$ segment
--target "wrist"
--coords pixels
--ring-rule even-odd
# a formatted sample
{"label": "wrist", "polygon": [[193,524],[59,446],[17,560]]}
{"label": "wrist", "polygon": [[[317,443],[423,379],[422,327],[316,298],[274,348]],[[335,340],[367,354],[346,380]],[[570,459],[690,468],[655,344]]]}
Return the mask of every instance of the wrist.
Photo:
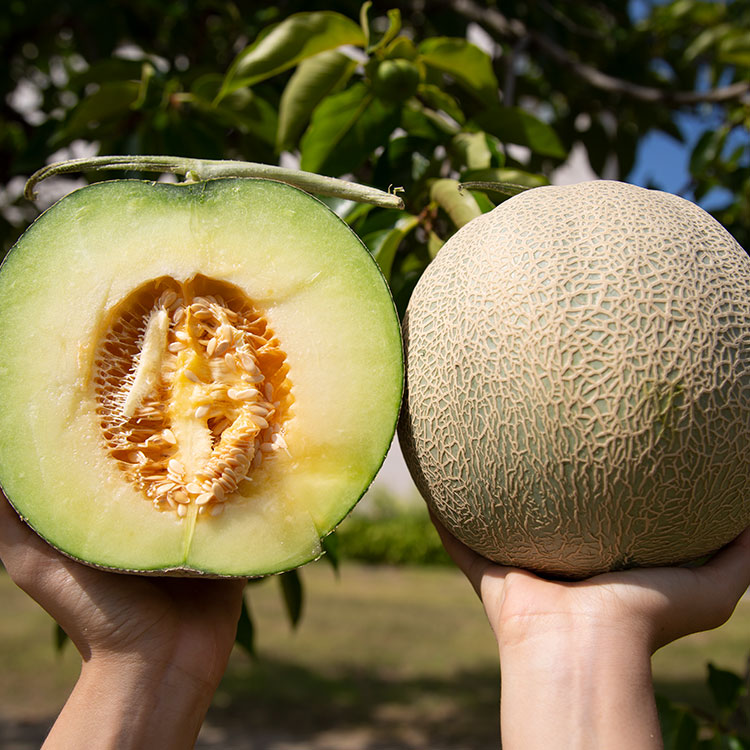
{"label": "wrist", "polygon": [[[542,623],[530,623],[522,637],[517,630],[510,639],[499,638],[502,681],[501,716],[503,747],[512,750],[516,748],[551,747],[585,749],[606,747],[611,750],[661,747],[660,732],[654,702],[648,644],[639,636],[618,627],[604,627],[595,623],[549,617]],[[517,721],[518,717],[527,717],[527,723]]]}
{"label": "wrist", "polygon": [[176,750],[193,747],[218,682],[196,677],[172,662],[148,659],[137,653],[100,655],[83,662],[80,676],[72,693],[44,745],[45,750],[73,747],[95,747],[105,749],[127,750],[146,747],[158,747],[164,750]]}
{"label": "wrist", "polygon": [[650,682],[650,650],[647,641],[632,632],[616,626],[612,627],[550,618],[541,628],[538,623],[528,627],[523,635],[516,633],[510,638],[499,637],[498,642],[499,655],[506,671],[512,666],[525,664],[527,669],[533,670],[532,675],[546,681],[555,680],[562,682],[575,679],[577,675],[593,680],[604,674],[629,674],[633,676],[645,676]]}

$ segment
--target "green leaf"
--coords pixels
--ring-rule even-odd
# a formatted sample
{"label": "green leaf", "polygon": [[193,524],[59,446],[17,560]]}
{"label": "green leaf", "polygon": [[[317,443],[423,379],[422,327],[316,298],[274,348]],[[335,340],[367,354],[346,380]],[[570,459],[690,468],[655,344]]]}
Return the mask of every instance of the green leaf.
{"label": "green leaf", "polygon": [[143,61],[112,57],[93,62],[83,70],[71,73],[70,84],[73,89],[82,88],[91,83],[99,85],[103,82],[124,81],[133,81],[139,79],[142,73]]}
{"label": "green leaf", "polygon": [[247,96],[243,97],[244,101],[237,101],[228,106],[225,99],[215,107],[215,115],[220,121],[244,134],[254,134],[270,146],[274,144],[278,126],[277,111],[274,106],[251,90],[239,90]]}
{"label": "green leaf", "polygon": [[694,147],[690,156],[689,169],[693,175],[697,175],[718,159],[722,152],[728,133],[724,128],[716,130],[711,129],[705,131],[701,136]]}
{"label": "green leaf", "polygon": [[743,693],[745,686],[744,680],[739,676],[733,672],[717,668],[709,662],[708,667],[708,676],[707,683],[714,701],[719,709],[726,712],[732,712],[737,706],[738,700]]}
{"label": "green leaf", "polygon": [[390,43],[390,41],[396,37],[401,29],[401,19],[400,10],[396,8],[387,10],[388,26],[379,39],[373,41],[373,36],[371,27],[369,22],[368,13],[372,3],[368,2],[363,4],[360,13],[360,22],[366,37],[366,42],[365,46],[368,54],[375,52]]}
{"label": "green leaf", "polygon": [[485,137],[487,146],[490,151],[492,159],[491,164],[491,168],[500,168],[505,166],[506,156],[501,143],[497,137],[489,134],[485,133]]}
{"label": "green leaf", "polygon": [[449,216],[457,228],[460,228],[476,217],[482,214],[482,211],[473,195],[469,192],[460,192],[458,181],[447,178],[435,180],[431,187],[430,196]]}
{"label": "green leaf", "polygon": [[434,231],[430,230],[428,237],[427,246],[428,252],[431,259],[434,259],[444,244],[444,240],[437,235]]}
{"label": "green leaf", "polygon": [[392,137],[378,158],[372,176],[372,181],[374,185],[386,186],[390,184],[404,187],[408,195],[413,195],[419,183],[428,177],[437,178],[439,174],[439,166],[436,166],[431,158],[435,144],[427,140],[409,135]]}
{"label": "green leaf", "polygon": [[255,629],[249,607],[248,597],[244,594],[243,598],[242,607],[238,624],[235,642],[245,650],[249,655],[254,657],[256,655],[255,646]]}
{"label": "green leaf", "polygon": [[349,202],[354,204],[343,214],[339,214],[349,226],[356,229],[357,223],[363,220],[367,217],[374,207],[372,204]]}
{"label": "green leaf", "polygon": [[458,131],[458,127],[436,112],[424,106],[419,102],[413,99],[406,102],[402,109],[401,116],[401,125],[410,135],[439,143],[448,142]]}
{"label": "green leaf", "polygon": [[457,100],[449,94],[433,84],[420,84],[417,91],[418,98],[424,102],[431,108],[435,110],[442,111],[458,123],[463,124],[466,119],[464,114]]}
{"label": "green leaf", "polygon": [[721,42],[719,46],[719,60],[727,64],[745,67],[750,66],[750,31],[744,31],[732,30],[732,33],[727,35]]}
{"label": "green leaf", "polygon": [[294,147],[300,135],[306,127],[314,109],[325,97],[345,85],[358,63],[338,50],[327,50],[306,59],[301,62],[285,87],[280,100],[276,146],[279,151]]}
{"label": "green leaf", "polygon": [[141,109],[146,104],[149,86],[156,73],[154,66],[148,62],[143,62],[141,70],[141,74],[139,84],[139,90],[137,98],[131,105],[131,109]]}
{"label": "green leaf", "polygon": [[278,575],[278,579],[281,587],[288,618],[292,626],[296,627],[301,618],[303,606],[303,589],[298,570],[294,569]]}
{"label": "green leaf", "polygon": [[408,215],[407,211],[375,211],[370,213],[366,219],[362,223],[359,228],[358,234],[362,237],[381,230],[388,230],[392,229],[399,217]]}
{"label": "green leaf", "polygon": [[400,121],[399,107],[387,105],[375,97],[364,83],[359,82],[339,93],[326,97],[314,111],[310,125],[301,140],[301,169],[322,174],[339,175],[353,171],[361,165],[378,146],[387,144],[389,137]]}
{"label": "green leaf", "polygon": [[369,11],[372,5],[372,0],[366,0],[360,8],[359,19],[361,28],[363,32],[365,40],[365,48],[369,51],[371,40],[371,29],[369,19]]}
{"label": "green leaf", "polygon": [[728,24],[721,24],[721,25],[703,29],[684,50],[683,55],[686,62],[692,64],[711,47],[718,43],[722,37],[731,32],[732,27]]}
{"label": "green leaf", "polygon": [[54,643],[55,649],[59,654],[63,650],[65,646],[69,639],[68,635],[61,626],[57,623],[55,623],[54,632]]}
{"label": "green leaf", "polygon": [[57,146],[88,134],[91,129],[102,123],[113,121],[126,118],[131,111],[131,105],[138,100],[140,89],[140,81],[114,81],[102,84],[98,90],[81,101],[71,112],[67,121],[62,129],[54,137],[53,145]]}
{"label": "green leaf", "polygon": [[664,750],[693,750],[697,747],[699,732],[699,725],[694,716],[687,710],[658,695],[656,700],[661,728]]}
{"label": "green leaf", "polygon": [[491,167],[492,159],[492,153],[489,147],[486,134],[483,132],[461,132],[456,135],[451,144],[451,150],[461,165],[465,165],[468,169],[485,169]]}
{"label": "green leaf", "polygon": [[295,66],[305,59],[324,51],[347,45],[364,46],[365,36],[360,26],[344,15],[331,11],[318,11],[293,14],[278,24],[262,32],[255,41],[240,53],[229,68],[220,94],[220,98],[237,88],[250,86]]}
{"label": "green leaf", "polygon": [[370,51],[376,51],[382,47],[391,43],[391,41],[395,39],[401,29],[401,24],[402,26],[400,11],[398,8],[392,8],[387,11],[388,27],[380,39]]}
{"label": "green leaf", "polygon": [[412,293],[429,262],[429,256],[423,258],[416,252],[410,252],[406,259],[405,267],[393,272],[390,283],[399,318],[403,319]]}
{"label": "green leaf", "polygon": [[473,170],[467,170],[461,174],[461,182],[491,182],[503,184],[516,185],[528,188],[538,187],[548,185],[549,181],[545,176],[510,168],[491,168],[493,169]]}
{"label": "green leaf", "polygon": [[301,141],[301,169],[314,172],[319,172],[331,153],[360,119],[374,98],[364,83],[357,83],[345,91],[326,97],[314,111],[310,125]]}
{"label": "green leaf", "polygon": [[492,210],[496,207],[496,203],[493,203],[489,198],[486,193],[472,190],[472,194],[476,201],[482,213],[486,213]]}
{"label": "green leaf", "polygon": [[419,217],[403,212],[393,227],[374,232],[363,237],[363,241],[367,245],[386,279],[390,279],[394,259],[398,248],[403,239],[419,224]]}
{"label": "green leaf", "polygon": [[664,18],[673,28],[678,25],[691,23],[703,27],[714,25],[727,13],[722,4],[704,0],[674,0],[661,7],[657,6],[653,12],[654,16]]}
{"label": "green leaf", "polygon": [[319,196],[319,200],[326,204],[334,213],[352,227],[369,213],[375,206],[372,204],[359,202],[344,198],[325,196]]}
{"label": "green leaf", "polygon": [[332,531],[328,536],[324,537],[321,541],[322,548],[325,554],[324,559],[327,560],[337,574],[339,573],[340,559],[340,541],[336,531]]}
{"label": "green leaf", "polygon": [[419,46],[420,60],[429,67],[451,76],[458,84],[481,100],[483,104],[497,102],[499,86],[493,70],[491,58],[481,49],[464,39],[447,37],[436,37],[424,40]]}
{"label": "green leaf", "polygon": [[497,137],[503,142],[526,146],[538,155],[560,158],[564,158],[567,154],[555,130],[550,126],[524,110],[516,107],[506,107],[497,105],[487,107],[476,113],[474,119],[481,128]]}
{"label": "green leaf", "polygon": [[400,58],[412,61],[416,61],[418,57],[418,51],[413,41],[408,37],[401,35],[393,39],[381,53],[384,59],[393,59]]}
{"label": "green leaf", "polygon": [[199,77],[192,85],[190,102],[206,117],[225,127],[234,128],[244,134],[254,134],[266,143],[274,145],[278,126],[278,122],[276,108],[254,91],[247,88],[237,89],[222,99],[219,103],[214,103],[216,95],[221,85],[221,77],[217,73]]}
{"label": "green leaf", "polygon": [[598,175],[601,175],[605,168],[613,149],[612,139],[607,128],[599,117],[593,117],[590,125],[585,134],[584,144],[589,162],[593,171]]}

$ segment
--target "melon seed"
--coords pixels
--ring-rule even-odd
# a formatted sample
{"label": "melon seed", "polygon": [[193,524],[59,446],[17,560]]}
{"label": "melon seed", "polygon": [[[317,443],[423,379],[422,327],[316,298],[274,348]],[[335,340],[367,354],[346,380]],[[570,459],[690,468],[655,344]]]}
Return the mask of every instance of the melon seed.
{"label": "melon seed", "polygon": [[[273,412],[270,399],[289,405],[292,400],[284,354],[263,316],[243,294],[227,284],[202,278],[181,283],[171,279],[159,279],[134,292],[115,308],[112,320],[97,349],[94,382],[103,441],[120,468],[156,510],[173,512],[185,519],[189,505],[196,505],[204,518],[218,515],[225,501],[230,503],[240,484],[261,462],[269,441],[255,438],[271,424],[279,429],[286,417],[286,410]],[[197,296],[191,291],[199,285],[212,292]],[[254,384],[266,382],[261,393]]]}

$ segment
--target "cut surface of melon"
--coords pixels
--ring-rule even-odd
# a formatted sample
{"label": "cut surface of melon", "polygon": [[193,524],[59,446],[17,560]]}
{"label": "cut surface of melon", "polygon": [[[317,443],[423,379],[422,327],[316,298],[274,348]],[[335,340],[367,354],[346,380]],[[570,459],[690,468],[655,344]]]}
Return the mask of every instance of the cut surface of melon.
{"label": "cut surface of melon", "polygon": [[41,216],[12,249],[0,270],[0,485],[18,512],[41,536],[69,555],[97,566],[134,571],[257,576],[292,568],[321,554],[321,539],[335,527],[365,491],[382,462],[392,438],[401,398],[402,364],[399,326],[388,288],[371,256],[349,228],[317,199],[284,184],[253,179],[224,179],[181,185],[127,181],[102,182],[71,193]]}

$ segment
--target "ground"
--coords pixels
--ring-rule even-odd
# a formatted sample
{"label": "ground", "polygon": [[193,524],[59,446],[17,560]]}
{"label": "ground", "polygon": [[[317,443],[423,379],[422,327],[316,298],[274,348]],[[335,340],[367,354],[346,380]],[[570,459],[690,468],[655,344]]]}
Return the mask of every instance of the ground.
{"label": "ground", "polygon": [[[322,561],[302,569],[306,598],[302,621],[295,631],[287,622],[278,585],[274,578],[249,587],[249,598],[257,631],[257,658],[236,648],[197,745],[198,750],[495,750],[499,747],[498,708],[500,685],[495,645],[481,607],[465,579],[453,568],[368,567],[345,561],[339,577]],[[37,749],[76,678],[79,659],[69,644],[61,654],[54,650],[52,621],[0,573],[0,665],[0,749],[27,750]],[[715,631],[689,637],[658,652],[654,659],[655,681],[661,693],[710,708],[705,685],[706,661],[737,671],[744,670],[750,627],[750,601],[744,600],[729,624]]]}

